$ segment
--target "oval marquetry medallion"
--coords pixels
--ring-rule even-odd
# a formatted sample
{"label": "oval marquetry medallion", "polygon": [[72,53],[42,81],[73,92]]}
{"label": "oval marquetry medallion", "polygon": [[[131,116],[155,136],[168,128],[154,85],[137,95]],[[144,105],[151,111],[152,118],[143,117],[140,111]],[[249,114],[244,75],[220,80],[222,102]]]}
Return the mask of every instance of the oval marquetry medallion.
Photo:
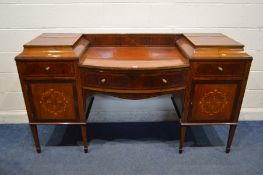
{"label": "oval marquetry medallion", "polygon": [[41,98],[40,103],[43,107],[47,111],[52,114],[57,115],[61,113],[66,111],[66,106],[67,108],[68,101],[65,96],[64,93],[53,89],[49,89],[49,90],[41,94]]}
{"label": "oval marquetry medallion", "polygon": [[214,90],[209,92],[204,95],[199,102],[200,107],[201,105],[202,112],[203,112],[210,115],[214,115],[223,111],[224,107],[228,104],[227,98],[225,93],[221,92],[216,89]]}

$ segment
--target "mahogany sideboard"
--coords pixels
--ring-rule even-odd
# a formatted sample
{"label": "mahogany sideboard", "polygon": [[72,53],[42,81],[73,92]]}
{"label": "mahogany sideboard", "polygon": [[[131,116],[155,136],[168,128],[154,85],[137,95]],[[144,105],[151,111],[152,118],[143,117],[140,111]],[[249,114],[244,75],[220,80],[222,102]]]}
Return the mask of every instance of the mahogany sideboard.
{"label": "mahogany sideboard", "polygon": [[[218,125],[223,124],[230,125],[226,151],[229,152],[236,128],[249,73],[252,57],[245,53],[243,45],[224,35],[215,33],[199,34],[92,34],[46,33],[41,35],[24,45],[24,50],[15,58],[22,88],[30,125],[32,132],[37,152],[41,152],[37,129],[38,124],[75,124],[81,127],[84,151],[88,151],[86,124],[95,94],[104,94],[126,99],[143,99],[170,93],[177,115],[180,117],[180,138],[179,153],[182,153],[187,127],[195,125]],[[179,105],[175,97],[181,102]]]}

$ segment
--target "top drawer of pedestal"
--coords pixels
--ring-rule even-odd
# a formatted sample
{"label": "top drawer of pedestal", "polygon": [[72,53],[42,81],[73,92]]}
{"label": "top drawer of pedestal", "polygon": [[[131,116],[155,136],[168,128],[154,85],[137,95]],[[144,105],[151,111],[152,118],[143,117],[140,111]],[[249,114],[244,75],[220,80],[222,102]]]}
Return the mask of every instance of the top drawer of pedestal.
{"label": "top drawer of pedestal", "polygon": [[26,76],[50,76],[55,77],[53,76],[59,77],[74,76],[74,63],[69,61],[61,62],[54,62],[49,61],[45,62],[23,62],[19,63],[20,69],[22,74],[23,74]]}
{"label": "top drawer of pedestal", "polygon": [[210,61],[212,62],[196,62],[192,63],[192,71],[194,76],[199,77],[209,77],[213,76],[224,77],[242,77],[245,71],[245,66],[246,66],[245,62],[214,62]]}

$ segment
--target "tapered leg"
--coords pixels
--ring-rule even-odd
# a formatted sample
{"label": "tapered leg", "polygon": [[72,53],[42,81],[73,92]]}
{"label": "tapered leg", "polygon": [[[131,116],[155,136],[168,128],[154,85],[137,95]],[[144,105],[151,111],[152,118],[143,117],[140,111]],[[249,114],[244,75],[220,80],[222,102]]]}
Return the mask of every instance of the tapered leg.
{"label": "tapered leg", "polygon": [[87,153],[88,151],[87,135],[87,132],[86,125],[81,125],[82,139],[83,140],[84,152]]}
{"label": "tapered leg", "polygon": [[181,124],[180,129],[180,140],[179,151],[180,155],[183,151],[183,147],[185,139],[187,128],[187,126],[182,126]]}
{"label": "tapered leg", "polygon": [[175,109],[176,113],[179,118],[181,118],[181,114],[179,109],[176,103],[174,95],[172,95],[171,98],[173,105]]}
{"label": "tapered leg", "polygon": [[228,138],[226,150],[226,153],[229,153],[230,151],[231,146],[235,132],[236,128],[236,125],[230,125],[229,133]]}
{"label": "tapered leg", "polygon": [[37,153],[40,153],[41,151],[41,147],[39,141],[38,134],[37,125],[30,125],[30,126],[34,140],[35,145]]}

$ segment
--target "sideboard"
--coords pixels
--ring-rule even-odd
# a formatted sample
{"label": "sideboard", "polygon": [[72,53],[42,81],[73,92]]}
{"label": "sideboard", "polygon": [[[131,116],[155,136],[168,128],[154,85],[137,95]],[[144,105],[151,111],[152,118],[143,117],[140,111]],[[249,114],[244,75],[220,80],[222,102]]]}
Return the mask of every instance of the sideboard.
{"label": "sideboard", "polygon": [[91,109],[95,94],[104,94],[126,99],[139,100],[166,94],[170,94],[176,112],[180,119],[180,134],[179,153],[182,153],[187,127],[199,125],[230,125],[226,149],[227,154],[229,152],[236,128],[249,73],[252,57],[245,52],[242,44],[222,34],[216,33],[162,34],[87,34],[65,33],[44,33],[24,45],[24,50],[15,58],[27,111],[28,116],[37,152],[42,152],[38,136],[37,125],[44,124],[66,124],[79,125],[81,129],[84,151],[88,153],[87,132],[87,119]]}

